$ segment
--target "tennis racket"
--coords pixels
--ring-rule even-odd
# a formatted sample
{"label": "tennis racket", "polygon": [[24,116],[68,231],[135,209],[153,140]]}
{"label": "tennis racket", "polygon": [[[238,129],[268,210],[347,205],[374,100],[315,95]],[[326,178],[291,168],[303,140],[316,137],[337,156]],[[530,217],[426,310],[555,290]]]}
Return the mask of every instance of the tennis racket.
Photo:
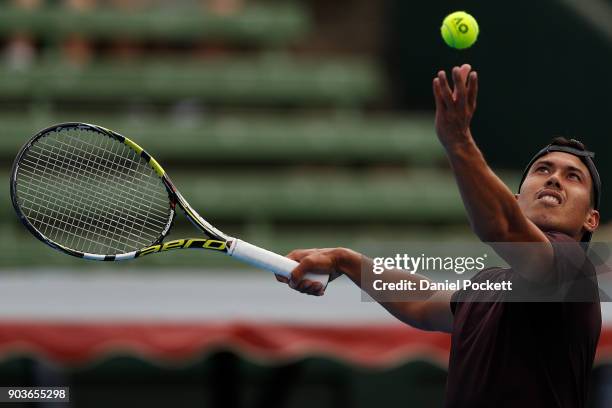
{"label": "tennis racket", "polygon": [[[11,176],[11,196],[13,205],[21,221],[34,236],[51,247],[69,255],[91,260],[118,261],[142,257],[151,254],[180,249],[205,249],[223,253],[251,265],[288,277],[298,263],[280,255],[225,234],[208,222],[194,210],[176,188],[164,170],[152,156],[130,139],[104,127],[83,123],[62,123],[40,131],[22,147],[13,165]],[[188,220],[203,233],[203,237],[179,239],[164,241],[173,224],[178,205]],[[320,282],[325,288],[329,275],[311,274],[304,279]]]}

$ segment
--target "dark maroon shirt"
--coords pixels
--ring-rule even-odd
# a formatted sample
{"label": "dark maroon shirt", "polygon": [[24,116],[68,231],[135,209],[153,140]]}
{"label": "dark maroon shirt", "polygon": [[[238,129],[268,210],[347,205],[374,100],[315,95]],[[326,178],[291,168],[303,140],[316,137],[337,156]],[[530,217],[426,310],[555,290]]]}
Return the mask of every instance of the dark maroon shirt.
{"label": "dark maroon shirt", "polygon": [[[523,408],[534,407],[585,407],[590,377],[596,349],[601,329],[601,312],[596,290],[591,302],[522,302],[504,302],[506,294],[502,294],[491,302],[478,302],[483,292],[463,290],[454,293],[451,300],[451,307],[454,317],[446,395],[446,408],[515,407]],[[560,280],[569,280],[584,275],[584,265],[577,267],[576,257],[584,256],[584,252],[580,245],[565,234],[552,232],[546,234],[554,247],[554,272]],[[473,281],[494,281],[515,280],[517,276],[510,268],[489,268],[477,274]]]}

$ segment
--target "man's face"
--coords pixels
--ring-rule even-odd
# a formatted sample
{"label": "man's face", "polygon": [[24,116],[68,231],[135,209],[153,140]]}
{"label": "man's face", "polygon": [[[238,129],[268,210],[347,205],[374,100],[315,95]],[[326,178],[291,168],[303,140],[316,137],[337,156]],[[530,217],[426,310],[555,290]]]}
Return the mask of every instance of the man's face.
{"label": "man's face", "polygon": [[520,193],[517,197],[518,203],[523,213],[543,231],[557,231],[565,233],[579,240],[585,230],[592,231],[599,225],[599,213],[591,208],[591,197],[592,181],[587,166],[577,157],[568,153],[558,152],[551,152],[539,158],[531,167],[521,187]]}

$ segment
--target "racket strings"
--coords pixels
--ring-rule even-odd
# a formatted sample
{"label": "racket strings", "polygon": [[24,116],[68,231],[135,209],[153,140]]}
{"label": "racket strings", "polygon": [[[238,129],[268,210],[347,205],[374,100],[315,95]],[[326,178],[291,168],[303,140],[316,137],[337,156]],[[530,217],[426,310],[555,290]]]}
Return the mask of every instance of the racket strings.
{"label": "racket strings", "polygon": [[[44,188],[38,192],[47,200],[49,204],[54,204],[58,206],[62,205],[63,196],[57,195],[58,192]],[[29,190],[33,188],[32,183],[38,182],[24,171],[22,182],[24,187]],[[51,215],[55,212],[58,216],[62,214],[57,208],[51,208],[51,214],[48,216],[55,221],[60,223],[65,221]],[[93,228],[91,233],[100,237],[100,233],[96,234],[100,228],[98,226],[86,221],[81,218],[82,222]],[[25,199],[35,203],[36,195],[23,191],[22,193],[25,197]],[[69,191],[79,198],[78,204],[82,205],[82,200],[85,196],[80,194],[82,191]],[[157,235],[158,231],[149,230],[144,223],[142,226],[143,230],[147,229],[152,233],[147,238],[154,239]],[[37,215],[45,215],[34,209],[29,209],[28,215],[34,213]],[[111,225],[103,220],[102,221],[106,228],[116,228],[116,225]],[[51,231],[56,233],[60,231],[63,233],[70,233],[70,231],[56,229]],[[126,217],[118,216],[126,222],[134,223],[134,220],[129,221]],[[75,184],[69,184],[68,190],[74,190]],[[50,238],[57,241],[57,236],[49,235]],[[85,217],[94,216],[94,214],[87,214],[85,209]],[[45,227],[53,227],[52,224],[45,223]],[[71,211],[71,208],[67,207],[63,211]],[[85,228],[81,233],[85,234],[88,232]],[[48,233],[47,228],[42,233]],[[73,235],[73,238],[78,238],[78,235]],[[31,166],[25,165],[34,170]],[[93,191],[97,194],[99,192]],[[44,223],[41,219],[40,221]]]}
{"label": "racket strings", "polygon": [[149,245],[157,240],[169,221],[170,211],[168,195],[158,176],[142,157],[121,142],[95,131],[65,128],[41,138],[29,148],[21,159],[17,177],[17,194],[19,206],[32,225],[49,239],[69,248],[82,252],[101,254],[115,254],[129,252]]}
{"label": "racket strings", "polygon": [[[126,167],[120,165],[114,158],[110,161],[108,165],[104,165],[101,160],[97,160],[97,156],[93,156],[95,158],[92,162],[91,155],[88,164],[95,166],[98,169],[105,167],[109,167],[113,170],[120,170],[120,167]],[[116,212],[118,208],[121,208],[123,204],[118,202],[118,207],[116,202],[113,208],[106,207],[103,209],[112,210]],[[112,232],[111,239],[116,234],[119,224],[115,224],[114,227],[110,229],[111,234]],[[107,151],[104,148],[101,156],[102,160],[106,159],[109,160]],[[133,176],[131,180],[129,177],[129,174],[126,174],[125,180],[131,182],[135,181]],[[135,222],[127,223],[125,225],[133,229]],[[140,202],[136,202],[137,206],[138,206],[137,210],[142,211],[142,206]],[[119,147],[124,148],[121,144],[115,142],[113,148]],[[120,173],[116,174],[112,174],[112,171],[110,175],[115,177],[120,178],[122,174]],[[137,199],[138,197],[138,191],[134,192],[134,188],[130,188],[131,192],[136,194]],[[97,193],[103,197],[105,192],[103,190],[102,192],[98,191]],[[121,217],[124,222],[129,221],[122,217]],[[142,223],[143,227],[147,223]],[[164,221],[163,217],[160,221]],[[113,154],[113,151],[109,152]],[[112,156],[120,157],[116,155]],[[109,228],[106,225],[105,228]],[[132,201],[130,199],[130,204]],[[115,182],[117,181],[113,180]]]}
{"label": "racket strings", "polygon": [[[89,226],[93,228],[91,231],[82,228],[78,232],[81,234],[87,234],[89,231],[95,235],[100,235],[95,233],[97,232],[98,226],[93,224],[89,223]],[[67,181],[72,181],[72,187],[78,185],[78,180],[73,179],[75,178],[71,178]],[[83,201],[82,198],[86,196],[80,194],[78,199],[77,204],[82,205]],[[109,228],[115,229],[117,225],[110,225],[107,223],[103,228]],[[68,241],[68,245],[74,246],[74,241]],[[64,221],[52,216],[51,215],[51,219],[55,218],[55,221]],[[83,218],[83,214],[80,214],[80,221],[84,222]],[[54,162],[52,168],[55,168],[58,164]],[[94,194],[100,194],[99,192],[93,191]],[[52,239],[58,239],[54,236],[51,236]],[[73,238],[78,237],[78,235],[73,235]],[[46,166],[47,165],[52,161],[47,161]],[[51,197],[48,196],[44,198],[50,199]],[[48,233],[50,232],[45,230],[44,232]],[[98,199],[101,197],[96,197],[94,198]],[[88,237],[86,236],[83,238],[87,239]],[[40,165],[40,158],[38,163]],[[77,194],[78,192],[72,192]],[[67,207],[66,210],[70,210]],[[89,214],[85,214],[86,217]],[[47,224],[47,228],[50,224]],[[96,237],[100,239],[100,236]],[[57,200],[57,197],[54,198]]]}
{"label": "racket strings", "polygon": [[[39,161],[33,162],[27,159],[23,159],[21,163],[25,163],[25,166],[32,170],[37,170],[41,161],[48,165],[52,166],[51,171],[53,171],[53,167],[60,166],[70,167],[73,171],[77,171],[83,177],[81,178],[91,184],[85,184],[85,188],[89,187],[94,188],[99,185],[103,185],[107,180],[100,179],[96,173],[79,168],[79,167],[69,163],[59,163],[61,162],[52,163],[53,159],[48,157],[40,156],[36,154],[31,154]],[[166,200],[155,203],[152,199],[150,202],[152,210],[157,209],[159,214],[162,218],[166,216],[168,200],[166,196]],[[129,186],[130,192],[137,194],[143,192]],[[112,181],[117,181],[123,179],[120,177],[110,175],[110,178],[115,179]],[[57,176],[58,178],[64,176],[58,172]],[[109,201],[113,201],[114,197],[109,197]],[[132,182],[132,180],[125,179],[128,182]],[[77,182],[80,180],[72,180]]]}
{"label": "racket strings", "polygon": [[[93,193],[93,198],[99,200],[103,200],[105,192],[103,191],[96,191],[95,189],[92,191],[87,192],[89,193]],[[118,226],[117,224],[109,225],[109,223],[104,223],[108,225],[103,225],[103,228],[108,228],[111,232],[115,232]],[[80,184],[78,179],[70,178],[72,179],[67,180],[74,184],[72,186],[81,184],[80,187],[84,187],[81,182]],[[109,211],[113,211],[117,214],[117,207],[116,204],[114,209],[108,206],[103,206],[103,210]],[[100,168],[100,164],[94,159],[93,164],[98,170]],[[79,199],[78,204],[82,204],[83,202],[82,198],[87,196],[85,195],[79,195],[80,201]],[[80,214],[79,220],[83,222],[83,214]],[[92,160],[88,158],[90,167],[92,164]],[[74,246],[74,242],[72,241],[68,243]],[[85,181],[91,181],[86,177],[85,176]],[[58,163],[53,163],[56,165],[52,167],[56,167]],[[92,232],[96,232],[95,227]],[[78,231],[82,233],[87,231]],[[81,176],[84,172],[80,172]],[[79,193],[78,189],[75,193]],[[91,226],[96,227],[96,224]],[[120,145],[117,142],[116,145]],[[103,203],[105,201],[100,201]],[[94,182],[97,180],[93,180]]]}
{"label": "racket strings", "polygon": [[[88,151],[73,145],[67,144],[58,139],[57,144],[61,147],[72,148],[76,154],[82,155],[81,158],[86,161],[92,167],[116,169],[115,176],[121,179],[125,176],[121,171],[131,172],[134,177],[138,174],[141,175],[149,169],[148,165],[132,161],[128,162],[129,166],[133,166],[135,162],[138,166],[137,170],[122,164],[115,162],[102,162],[108,158],[100,156],[93,156],[92,154],[97,146],[81,141],[82,146],[91,147],[92,151]],[[74,163],[66,163],[62,160],[62,164],[71,167],[76,171],[81,171],[94,177],[101,175],[97,172],[88,171],[88,168],[81,168],[78,161]],[[120,156],[106,149],[100,149],[101,154],[109,154],[119,159],[125,159]],[[159,200],[159,208],[165,210],[167,206],[167,199]],[[143,193],[140,189],[134,187],[128,186],[131,191],[135,193]],[[153,186],[157,186],[158,180],[145,180],[149,182],[153,181]],[[44,157],[32,151],[33,156],[39,158]],[[56,149],[60,153],[62,152],[56,147],[51,146],[51,150]],[[53,159],[49,157],[41,159],[49,161]],[[123,148],[118,142],[114,144]],[[134,179],[125,181],[133,182]],[[130,148],[128,152],[133,152]],[[113,176],[112,172],[108,175]],[[106,180],[101,179],[102,183]],[[27,161],[25,158],[21,161]]]}

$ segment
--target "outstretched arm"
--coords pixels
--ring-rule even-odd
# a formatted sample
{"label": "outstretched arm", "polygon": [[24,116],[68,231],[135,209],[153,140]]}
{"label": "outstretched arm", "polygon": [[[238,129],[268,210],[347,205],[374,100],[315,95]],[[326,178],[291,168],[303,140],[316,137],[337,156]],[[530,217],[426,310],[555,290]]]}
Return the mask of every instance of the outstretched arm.
{"label": "outstretched arm", "polygon": [[466,64],[461,67],[454,67],[452,71],[454,90],[451,91],[445,72],[441,70],[433,81],[433,88],[436,106],[435,128],[439,139],[445,149],[458,186],[473,230],[483,242],[517,242],[546,243],[542,245],[536,245],[531,249],[523,245],[520,250],[514,249],[509,245],[497,246],[493,247],[514,269],[531,280],[545,280],[546,274],[541,271],[547,271],[552,263],[552,249],[544,233],[523,214],[513,194],[489,167],[473,139],[470,124],[476,108],[478,88],[478,77],[476,72],[471,70],[471,66]]}
{"label": "outstretched arm", "polygon": [[[411,298],[402,299],[397,301],[381,301],[377,300],[377,295],[371,285],[362,281],[362,271],[370,275],[373,268],[372,260],[354,251],[343,248],[331,248],[329,249],[318,249],[296,250],[291,252],[288,257],[300,263],[293,271],[291,281],[277,275],[278,280],[287,283],[293,288],[304,293],[316,295],[323,295],[323,289],[319,283],[301,279],[307,273],[324,273],[332,275],[345,274],[358,286],[376,300],[395,317],[409,325],[421,330],[451,332],[453,317],[450,307],[452,291],[422,290],[409,291]],[[382,274],[376,277],[386,283],[395,283],[405,280],[413,281],[419,288],[419,281],[429,279],[417,274],[412,274],[398,270],[387,270]]]}

